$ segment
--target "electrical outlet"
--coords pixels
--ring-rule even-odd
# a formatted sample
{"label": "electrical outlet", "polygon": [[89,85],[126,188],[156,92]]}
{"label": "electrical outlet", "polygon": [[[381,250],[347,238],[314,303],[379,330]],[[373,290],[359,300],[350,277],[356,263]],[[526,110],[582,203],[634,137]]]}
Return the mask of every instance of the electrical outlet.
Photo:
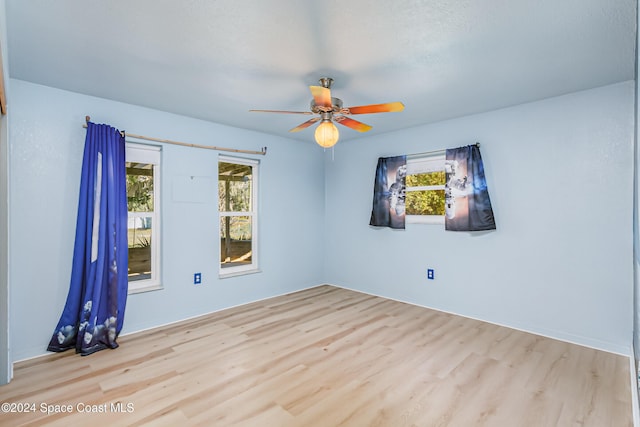
{"label": "electrical outlet", "polygon": [[194,279],[193,283],[196,284],[196,285],[201,283],[201,273],[194,273]]}
{"label": "electrical outlet", "polygon": [[427,272],[427,278],[430,280],[434,280],[435,276],[434,275],[434,269],[428,269]]}

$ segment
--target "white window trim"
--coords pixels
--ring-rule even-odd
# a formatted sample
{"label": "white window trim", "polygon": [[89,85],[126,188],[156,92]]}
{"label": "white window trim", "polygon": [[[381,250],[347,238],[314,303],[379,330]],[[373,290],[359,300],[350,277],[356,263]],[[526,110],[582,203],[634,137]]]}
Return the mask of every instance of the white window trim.
{"label": "white window trim", "polygon": [[[432,153],[434,154],[420,155],[407,158],[407,175],[428,172],[445,171],[445,152]],[[413,224],[445,224],[445,219],[444,215],[410,215],[406,214],[405,219],[406,223]],[[428,186],[406,187],[404,191],[408,192],[415,191],[444,190],[446,185],[437,185],[435,186]]]}
{"label": "white window trim", "polygon": [[[258,224],[259,210],[258,205],[259,179],[259,168],[260,162],[256,159],[243,158],[223,155],[219,155],[218,162],[222,162],[239,164],[251,166],[253,179],[252,186],[251,202],[252,210],[248,212],[231,212],[219,211],[218,225],[222,216],[251,216],[252,238],[252,260],[251,264],[223,268],[221,263],[218,260],[219,278],[226,278],[262,272],[259,268],[258,239],[259,241]],[[220,249],[218,247],[218,258],[219,260]],[[220,238],[217,238],[218,242],[220,242]],[[219,188],[217,184],[216,188]]]}
{"label": "white window trim", "polygon": [[126,152],[125,161],[130,162],[150,163],[154,164],[154,184],[153,188],[154,208],[154,213],[135,212],[129,214],[135,217],[152,217],[153,236],[151,244],[151,264],[152,268],[151,279],[132,281],[128,283],[128,294],[133,294],[163,289],[161,278],[161,217],[160,213],[161,207],[161,146],[156,146],[126,141]]}

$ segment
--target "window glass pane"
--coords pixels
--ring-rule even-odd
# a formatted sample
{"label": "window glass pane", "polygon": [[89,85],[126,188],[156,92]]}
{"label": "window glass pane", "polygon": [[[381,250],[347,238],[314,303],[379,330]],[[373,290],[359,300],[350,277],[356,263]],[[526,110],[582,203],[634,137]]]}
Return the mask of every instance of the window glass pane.
{"label": "window glass pane", "polygon": [[435,171],[437,172],[432,172],[413,174],[406,176],[406,186],[409,187],[425,186],[438,185],[445,185],[446,182],[445,173],[444,171]]}
{"label": "window glass pane", "polygon": [[225,180],[223,181],[224,178],[220,178],[219,185],[219,211],[224,212],[247,212],[251,211],[251,181],[242,182]]}
{"label": "window glass pane", "polygon": [[220,221],[220,233],[221,239],[220,243],[221,257],[220,259],[222,268],[252,263],[252,240],[251,217],[247,216],[221,216]]}
{"label": "window glass pane", "polygon": [[154,210],[153,187],[153,164],[144,163],[126,162],[127,184],[127,190],[128,212],[151,212]]}
{"label": "window glass pane", "polygon": [[[406,192],[405,206],[407,215],[445,215],[445,190],[426,190],[424,191],[414,191]],[[436,185],[434,184],[420,184],[423,185]]]}
{"label": "window glass pane", "polygon": [[129,281],[141,280],[151,278],[151,262],[152,254],[151,250],[152,228],[152,217],[129,217],[128,222],[128,252],[129,270],[128,268]]}
{"label": "window glass pane", "polygon": [[219,162],[219,211],[224,212],[248,212],[252,210],[251,202],[252,182],[252,167],[248,165],[235,164],[222,162]]}

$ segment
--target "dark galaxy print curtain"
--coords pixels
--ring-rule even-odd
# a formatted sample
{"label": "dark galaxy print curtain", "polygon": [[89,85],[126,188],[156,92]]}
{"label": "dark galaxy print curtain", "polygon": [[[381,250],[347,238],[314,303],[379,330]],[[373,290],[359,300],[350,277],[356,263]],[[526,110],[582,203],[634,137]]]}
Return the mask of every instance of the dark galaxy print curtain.
{"label": "dark galaxy print curtain", "polygon": [[74,251],[69,291],[63,312],[48,346],[49,351],[59,352],[74,348],[78,354],[87,355],[106,348],[117,348],[116,339],[122,328],[128,288],[127,207],[125,157],[125,137],[116,129],[107,125],[100,125],[88,122],[82,169]]}
{"label": "dark galaxy print curtain", "polygon": [[480,150],[476,144],[468,146],[446,150],[445,170],[446,174],[445,197],[445,229],[453,231],[473,231],[492,230],[496,229],[494,217],[488,192]]}
{"label": "dark galaxy print curtain", "polygon": [[374,188],[373,204],[370,222],[370,226],[377,226],[388,227],[396,229],[405,229],[405,199],[406,155],[386,158],[378,158]]}

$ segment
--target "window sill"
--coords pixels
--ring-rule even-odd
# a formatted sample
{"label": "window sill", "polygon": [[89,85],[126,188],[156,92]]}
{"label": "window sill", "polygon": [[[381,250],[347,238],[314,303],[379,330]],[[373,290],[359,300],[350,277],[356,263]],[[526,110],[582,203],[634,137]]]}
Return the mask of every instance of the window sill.
{"label": "window sill", "polygon": [[155,285],[151,285],[142,287],[138,287],[131,289],[128,290],[128,295],[136,294],[154,291],[161,290],[164,288],[161,284],[153,284]]}
{"label": "window sill", "polygon": [[441,225],[445,223],[444,215],[406,215],[406,224],[437,224]]}
{"label": "window sill", "polygon": [[245,270],[240,271],[222,272],[219,273],[219,278],[222,279],[246,275],[260,273],[263,271],[255,267],[255,269]]}

